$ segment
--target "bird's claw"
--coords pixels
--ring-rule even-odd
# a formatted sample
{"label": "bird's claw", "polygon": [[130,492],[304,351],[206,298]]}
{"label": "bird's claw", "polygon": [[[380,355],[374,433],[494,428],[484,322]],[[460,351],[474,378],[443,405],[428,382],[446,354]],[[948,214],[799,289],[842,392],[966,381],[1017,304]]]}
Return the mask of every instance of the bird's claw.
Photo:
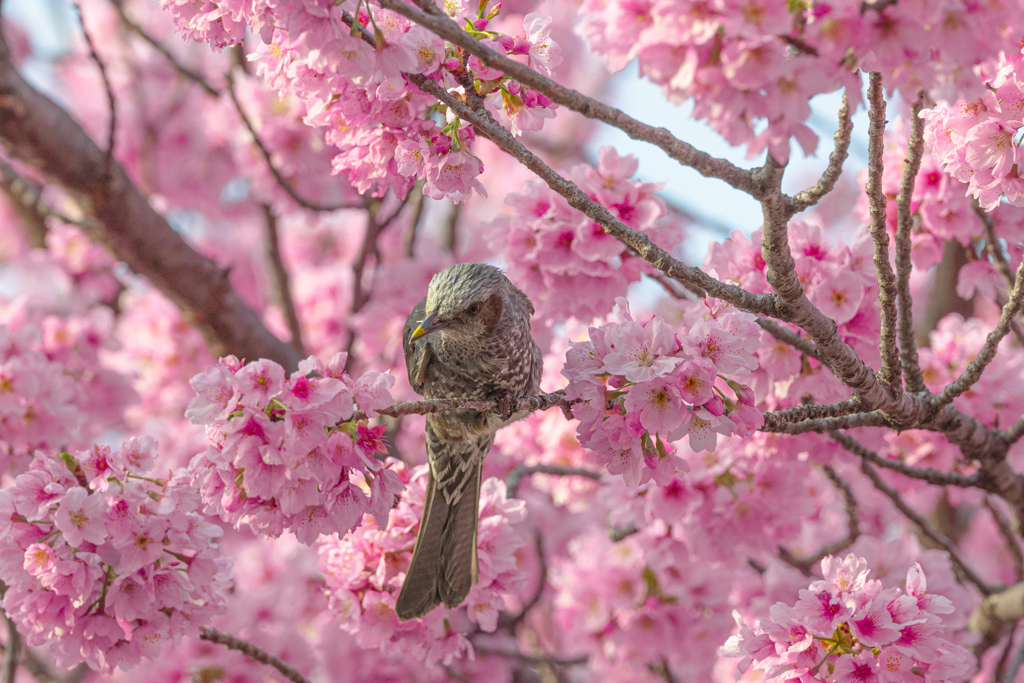
{"label": "bird's claw", "polygon": [[503,421],[508,421],[515,412],[518,405],[518,400],[511,391],[503,390],[495,396],[496,409],[496,413],[501,417]]}

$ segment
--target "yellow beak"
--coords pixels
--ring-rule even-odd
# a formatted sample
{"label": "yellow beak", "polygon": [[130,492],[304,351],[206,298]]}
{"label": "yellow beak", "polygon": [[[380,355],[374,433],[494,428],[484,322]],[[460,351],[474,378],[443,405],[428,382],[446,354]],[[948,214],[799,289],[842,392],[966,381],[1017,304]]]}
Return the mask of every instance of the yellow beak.
{"label": "yellow beak", "polygon": [[415,340],[425,335],[447,326],[447,321],[438,320],[436,313],[432,313],[423,320],[412,333],[411,339]]}

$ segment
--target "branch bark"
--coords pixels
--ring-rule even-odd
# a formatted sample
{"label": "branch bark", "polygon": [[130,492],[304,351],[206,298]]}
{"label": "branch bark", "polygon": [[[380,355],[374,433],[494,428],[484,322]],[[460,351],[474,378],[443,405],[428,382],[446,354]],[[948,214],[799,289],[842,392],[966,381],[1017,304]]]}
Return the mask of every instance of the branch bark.
{"label": "branch bark", "polygon": [[103,179],[105,154],[61,107],[29,85],[14,68],[5,42],[0,47],[0,140],[13,156],[35,166],[68,190],[95,221],[91,236],[103,243],[135,272],[145,276],[183,311],[187,319],[200,330],[214,355],[234,354],[246,358],[269,358],[288,368],[296,368],[300,357],[292,346],[275,337],[229,285],[225,271],[197,252],[153,209],[117,162],[112,163],[109,181]]}
{"label": "branch bark", "polygon": [[254,644],[232,635],[207,627],[200,627],[200,639],[219,644],[242,653],[255,661],[273,667],[288,680],[294,683],[311,683],[299,671],[279,658],[263,650]]}

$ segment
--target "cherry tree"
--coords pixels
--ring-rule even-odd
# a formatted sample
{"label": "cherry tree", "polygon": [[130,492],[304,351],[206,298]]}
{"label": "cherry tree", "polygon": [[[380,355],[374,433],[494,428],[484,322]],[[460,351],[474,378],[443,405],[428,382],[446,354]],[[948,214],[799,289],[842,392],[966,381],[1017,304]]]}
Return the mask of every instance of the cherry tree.
{"label": "cherry tree", "polygon": [[[1024,3],[1019,0],[576,0],[445,0],[86,0],[54,8],[73,26],[64,55],[37,55],[25,29],[5,16],[0,53],[0,462],[3,681],[633,681],[1014,682],[1024,675],[1024,446],[1024,146]],[[417,398],[406,379],[400,330],[435,272],[461,260],[497,263],[534,302],[533,332],[545,353],[543,393],[518,401],[527,417],[500,430],[484,466],[479,525],[479,580],[464,604],[403,623],[393,611],[412,553],[426,494],[424,414],[455,409],[497,410],[491,401]],[[720,233],[699,264],[684,262],[684,248],[724,210],[696,194],[670,199],[635,155],[650,148],[762,209],[760,224]],[[629,70],[749,159],[734,164],[608,103]],[[818,139],[811,102],[831,102],[832,144]],[[798,177],[796,162],[815,153],[828,158],[820,177]],[[609,130],[635,141],[615,148],[593,142]],[[852,154],[866,140],[866,168]]]}

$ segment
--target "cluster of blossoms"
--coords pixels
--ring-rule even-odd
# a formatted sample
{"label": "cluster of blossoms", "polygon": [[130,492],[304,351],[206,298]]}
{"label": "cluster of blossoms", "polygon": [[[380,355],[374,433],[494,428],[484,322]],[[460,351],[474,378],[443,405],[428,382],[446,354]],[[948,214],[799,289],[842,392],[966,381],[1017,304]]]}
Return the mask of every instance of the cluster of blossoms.
{"label": "cluster of blossoms", "polygon": [[949,599],[928,592],[922,567],[916,563],[908,571],[904,588],[883,588],[881,581],[868,579],[867,560],[850,554],[843,561],[831,555],[821,561],[824,580],[812,582],[808,589],[801,590],[796,604],[776,603],[770,610],[771,618],[761,620],[752,628],[735,614],[741,632],[725,645],[723,654],[742,657],[737,669],[741,674],[751,665],[764,672],[765,682],[794,680],[850,683],[872,681],[883,683],[936,683],[961,680],[973,664],[970,652],[946,639],[942,615],[950,614],[955,610]]}
{"label": "cluster of blossoms", "polygon": [[[335,171],[343,173],[360,193],[370,192],[382,197],[390,188],[403,197],[417,180],[423,179],[425,196],[464,201],[475,191],[485,193],[477,177],[483,172],[482,162],[469,152],[474,133],[456,115],[412,84],[405,75],[418,75],[432,80],[465,102],[468,69],[473,71],[473,86],[489,108],[518,135],[524,130],[540,130],[545,119],[553,117],[554,105],[544,96],[525,87],[395,13],[361,2],[267,2],[238,3],[218,0],[185,3],[162,0],[185,37],[220,47],[243,42],[247,27],[264,41],[250,57],[256,64],[256,72],[281,93],[293,93],[305,106],[307,124],[325,128],[327,143],[339,148],[333,162]],[[549,20],[530,13],[519,23],[499,20],[500,3],[488,11],[486,3],[445,3],[445,10],[473,37],[502,54],[523,57],[529,65],[547,75],[561,60],[560,47],[549,37]],[[374,36],[377,48],[366,43],[362,34]]]}
{"label": "cluster of blossoms", "polygon": [[88,302],[110,302],[114,300],[122,287],[113,273],[117,262],[105,247],[89,238],[84,232],[77,227],[56,222],[46,233],[46,246],[52,257],[59,262],[73,282],[75,292],[83,297]]}
{"label": "cluster of blossoms", "polygon": [[998,206],[1003,195],[1014,205],[1024,206],[1024,178],[1019,173],[1019,166],[1024,160],[1020,147],[1024,131],[1024,47],[1008,57],[1003,53],[993,71],[984,82],[988,89],[978,99],[968,100],[962,97],[953,106],[943,105],[920,112],[925,121],[925,140],[940,165],[952,177],[967,184],[967,193],[976,199],[983,208],[990,211]]}
{"label": "cluster of blossoms", "polygon": [[[607,464],[609,472],[622,475],[627,484],[636,485],[652,479],[663,485],[671,482],[677,472],[687,470],[687,463],[669,452],[671,442],[688,436],[691,450],[715,450],[718,434],[753,433],[764,423],[761,413],[755,406],[751,389],[723,376],[748,374],[758,367],[753,355],[760,342],[760,330],[751,314],[705,299],[705,315],[684,334],[678,336],[664,319],[656,316],[644,324],[632,319],[626,300],[618,298],[616,308],[617,322],[589,329],[589,341],[574,343],[567,356],[563,374],[570,380],[565,397],[578,400],[571,410],[579,421],[578,431],[581,444],[597,452],[599,464]],[[718,385],[728,388],[735,395],[731,399]]]}
{"label": "cluster of blossoms", "polygon": [[[872,245],[866,227],[857,233],[852,244],[833,244],[827,239],[821,226],[796,220],[789,223],[789,245],[795,260],[796,272],[807,296],[822,312],[836,322],[841,338],[851,345],[868,364],[878,364],[879,317]],[[774,338],[764,331],[761,345],[755,347],[759,368],[749,382],[759,400],[766,396],[779,405],[798,405],[803,396],[811,396],[818,402],[827,403],[848,398],[849,392],[827,368],[790,345]],[[755,294],[773,291],[767,280],[767,267],[762,254],[762,229],[748,237],[737,231],[722,243],[711,243],[704,265],[705,272],[716,273],[721,280],[733,282]],[[788,327],[799,335],[803,333],[793,325]]]}
{"label": "cluster of blossoms", "polygon": [[[196,424],[206,425],[209,447],[190,462],[189,469],[193,482],[199,486],[208,513],[214,513],[237,527],[246,526],[267,537],[276,537],[288,528],[303,542],[311,545],[321,534],[344,533],[358,526],[364,512],[370,513],[381,528],[387,528],[389,513],[404,486],[395,472],[374,456],[387,451],[382,439],[385,426],[369,427],[363,422],[351,421],[356,406],[372,418],[376,410],[394,403],[388,390],[396,381],[390,375],[368,371],[356,381],[342,373],[348,354],[338,353],[326,366],[314,356],[300,362],[298,371],[286,379],[284,369],[274,361],[260,360],[243,366],[234,356],[227,357],[190,381],[197,394],[185,413]],[[369,496],[359,484],[365,483]]]}
{"label": "cluster of blossoms", "polygon": [[817,137],[804,123],[811,113],[809,102],[815,95],[852,87],[853,98],[860,91],[857,70],[882,72],[887,87],[901,89],[912,99],[920,89],[940,85],[952,93],[978,86],[969,67],[983,62],[993,50],[982,26],[999,26],[1001,35],[1016,39],[1022,27],[1019,20],[1008,19],[1003,5],[954,1],[923,3],[865,3],[855,0],[802,3],[765,2],[761,0],[727,0],[711,3],[584,0],[580,12],[583,21],[580,30],[594,52],[602,56],[610,69],[618,70],[637,57],[641,73],[660,86],[671,100],[695,99],[694,117],[704,118],[733,145],[746,144],[753,155],[767,148],[780,161],[788,160],[791,136],[809,153],[816,147]]}
{"label": "cluster of blossoms", "polygon": [[37,453],[29,469],[0,494],[0,578],[8,586],[2,606],[31,646],[48,645],[58,665],[70,668],[84,661],[102,672],[134,666],[141,658],[155,656],[165,643],[198,633],[198,627],[223,610],[230,583],[231,560],[221,556],[215,541],[223,532],[199,513],[201,502],[182,469],[166,480],[147,477],[156,459],[156,442],[149,436],[131,438],[116,450],[97,445],[76,454]]}
{"label": "cluster of blossoms", "polygon": [[472,647],[458,626],[467,618],[485,632],[496,630],[499,610],[505,607],[505,594],[515,593],[525,587],[528,575],[518,564],[516,552],[526,544],[516,526],[527,517],[523,501],[506,499],[505,485],[500,479],[488,478],[481,485],[478,532],[479,579],[465,601],[465,617],[456,611],[439,607],[419,619],[401,623],[393,610],[410,561],[423,510],[428,467],[423,466],[410,470],[399,464],[393,470],[406,486],[406,492],[391,513],[391,525],[364,526],[342,538],[325,539],[320,546],[321,568],[326,577],[326,591],[342,630],[352,634],[361,647],[386,649],[403,657],[410,655],[427,662],[448,661]]}
{"label": "cluster of blossoms", "polygon": [[136,398],[125,378],[102,365],[99,350],[108,344],[112,320],[108,310],[95,309],[88,315],[75,315],[67,317],[45,316],[36,323],[29,320],[29,312],[12,308],[4,312],[10,324],[0,325],[0,444],[6,457],[17,461],[17,469],[27,466],[29,452],[35,449],[84,447],[100,430],[117,422],[124,408]]}
{"label": "cluster of blossoms", "polygon": [[[541,313],[552,318],[572,316],[585,319],[608,314],[610,301],[625,294],[629,283],[639,280],[646,266],[641,259],[631,258],[624,243],[605,232],[604,228],[579,211],[571,207],[563,197],[541,182],[528,182],[522,194],[509,194],[506,201],[513,211],[512,215],[500,217],[490,223],[491,246],[509,260],[508,274],[530,297]],[[632,155],[620,156],[611,146],[600,149],[597,169],[585,164],[575,165],[568,175],[581,189],[632,228],[646,232],[665,249],[670,249],[681,242],[681,232],[676,225],[665,220],[667,207],[655,194],[663,185],[631,180],[637,172],[638,162]]]}

